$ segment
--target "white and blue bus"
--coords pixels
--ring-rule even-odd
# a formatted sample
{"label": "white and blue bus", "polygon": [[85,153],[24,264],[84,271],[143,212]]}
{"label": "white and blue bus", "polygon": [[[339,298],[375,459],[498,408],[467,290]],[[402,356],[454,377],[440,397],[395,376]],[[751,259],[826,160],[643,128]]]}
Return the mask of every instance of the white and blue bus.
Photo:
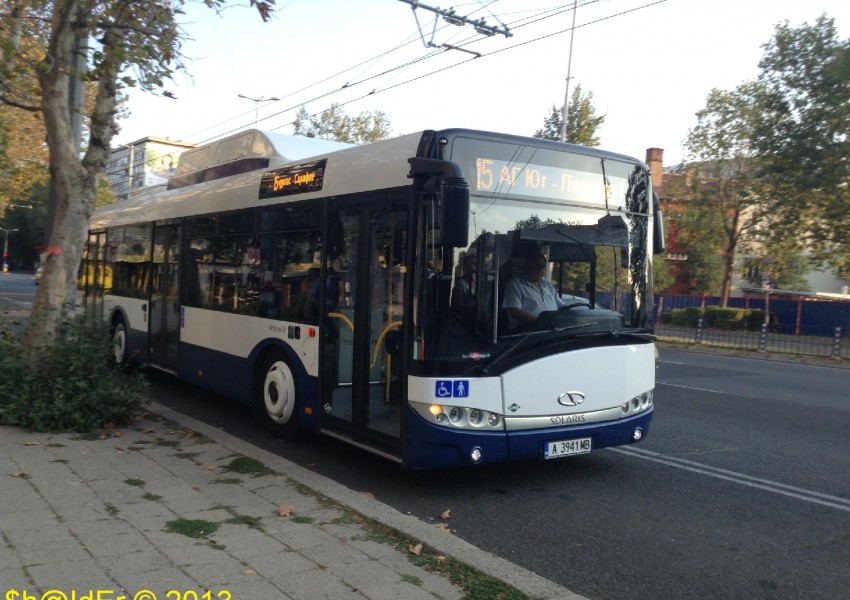
{"label": "white and blue bus", "polygon": [[[656,354],[653,330],[652,256],[663,249],[661,218],[646,164],[625,156],[552,141],[461,129],[419,132],[361,147],[252,130],[185,152],[167,189],[96,210],[78,279],[86,313],[110,327],[116,362],[133,361],[171,372],[181,379],[248,404],[279,435],[290,440],[303,431],[321,432],[391,459],[408,468],[431,468],[570,456],[643,440],[652,420]],[[502,303],[509,279],[522,276],[526,257],[545,256],[545,276],[567,305],[560,310],[542,312],[534,326],[512,327]]]}

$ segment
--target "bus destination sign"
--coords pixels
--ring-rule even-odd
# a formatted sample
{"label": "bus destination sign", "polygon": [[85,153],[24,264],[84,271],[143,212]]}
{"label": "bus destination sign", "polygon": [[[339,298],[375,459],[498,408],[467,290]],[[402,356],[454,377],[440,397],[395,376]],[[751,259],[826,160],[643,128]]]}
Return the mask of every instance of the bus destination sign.
{"label": "bus destination sign", "polygon": [[503,161],[490,158],[477,157],[475,164],[475,189],[478,193],[507,195],[512,193],[540,197],[569,200],[595,200],[603,198],[607,190],[609,198],[623,198],[627,190],[628,183],[624,178],[608,175],[608,185],[603,185],[603,177],[601,173],[527,163]]}
{"label": "bus destination sign", "polygon": [[262,177],[259,190],[259,199],[265,199],[317,191],[321,190],[327,159],[320,160],[293,166],[284,167],[270,171],[265,172]]}

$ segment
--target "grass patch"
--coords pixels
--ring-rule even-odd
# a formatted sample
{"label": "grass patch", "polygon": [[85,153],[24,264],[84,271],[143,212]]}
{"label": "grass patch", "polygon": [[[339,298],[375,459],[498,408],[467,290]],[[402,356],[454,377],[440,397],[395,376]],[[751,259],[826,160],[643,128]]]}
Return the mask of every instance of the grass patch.
{"label": "grass patch", "polygon": [[243,456],[239,456],[223,467],[225,471],[258,477],[266,475],[276,475],[277,473],[263,464],[262,462],[252,458]]}
{"label": "grass patch", "polygon": [[166,532],[175,533],[198,539],[204,538],[216,532],[220,524],[209,521],[197,519],[190,519],[180,518],[166,523]]}
{"label": "grass patch", "polygon": [[140,479],[127,479],[123,481],[125,484],[136,487],[144,487],[145,485],[145,481]]}
{"label": "grass patch", "polygon": [[115,506],[109,503],[105,503],[104,506],[106,511],[109,515],[114,516],[118,514],[119,513],[119,509]]}
{"label": "grass patch", "polygon": [[[445,577],[464,590],[464,600],[531,600],[526,594],[502,581],[485,574],[453,558],[444,556],[428,546],[424,546],[418,556],[409,552],[409,548],[419,544],[418,540],[413,539],[400,532],[381,523],[367,518],[306,486],[289,479],[290,484],[302,494],[314,497],[321,507],[337,509],[346,516],[336,519],[347,524],[352,522],[359,524],[367,539],[387,544],[407,556],[412,563],[428,571]],[[420,585],[417,578],[411,576],[409,583]]]}
{"label": "grass patch", "polygon": [[354,525],[359,523],[349,512],[345,512],[342,516],[336,518],[331,521],[332,524],[347,525]]}
{"label": "grass patch", "polygon": [[293,523],[306,524],[313,523],[315,519],[313,517],[301,516],[295,516],[291,519]]}
{"label": "grass patch", "polygon": [[162,496],[158,495],[148,492],[146,492],[142,497],[143,499],[151,501],[158,501],[162,499]]}
{"label": "grass patch", "polygon": [[193,459],[199,456],[200,454],[196,452],[180,452],[173,455],[174,457],[184,459]]}
{"label": "grass patch", "polygon": [[161,438],[157,438],[155,441],[156,445],[166,447],[177,447],[181,444],[180,440],[168,440]]}
{"label": "grass patch", "polygon": [[61,443],[50,443],[45,445],[47,447],[53,448],[57,448],[66,447],[66,445]]}
{"label": "grass patch", "polygon": [[259,517],[254,517],[246,515],[242,515],[236,514],[235,516],[224,521],[229,524],[244,525],[250,526],[249,527],[260,531],[264,531]]}
{"label": "grass patch", "polygon": [[238,478],[228,478],[220,477],[215,479],[212,483],[217,484],[237,485],[242,483],[243,480]]}

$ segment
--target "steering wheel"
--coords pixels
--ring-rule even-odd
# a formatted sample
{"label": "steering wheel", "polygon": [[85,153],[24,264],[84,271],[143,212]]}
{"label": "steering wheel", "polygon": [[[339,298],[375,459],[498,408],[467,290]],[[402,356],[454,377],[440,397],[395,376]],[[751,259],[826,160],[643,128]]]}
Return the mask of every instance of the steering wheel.
{"label": "steering wheel", "polygon": [[569,304],[567,304],[559,310],[570,310],[570,309],[583,306],[592,309],[593,307],[589,302],[583,301],[576,302]]}

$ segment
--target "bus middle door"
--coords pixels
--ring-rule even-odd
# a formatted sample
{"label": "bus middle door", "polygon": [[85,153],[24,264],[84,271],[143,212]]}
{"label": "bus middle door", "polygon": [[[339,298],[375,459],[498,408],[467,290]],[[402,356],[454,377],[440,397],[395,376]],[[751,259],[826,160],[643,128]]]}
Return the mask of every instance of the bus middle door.
{"label": "bus middle door", "polygon": [[323,428],[342,434],[360,443],[395,456],[400,456],[403,405],[403,360],[400,343],[404,316],[404,291],[408,276],[405,262],[407,258],[408,210],[406,205],[383,203],[331,210],[329,218],[329,238],[326,245],[327,263],[339,281],[338,299],[328,299],[324,329],[326,333],[324,340],[322,390]]}
{"label": "bus middle door", "polygon": [[157,224],[154,229],[153,262],[154,275],[149,306],[149,336],[152,362],[168,368],[177,368],[180,324],[179,263],[179,254],[182,242],[182,225],[173,224],[163,225]]}

